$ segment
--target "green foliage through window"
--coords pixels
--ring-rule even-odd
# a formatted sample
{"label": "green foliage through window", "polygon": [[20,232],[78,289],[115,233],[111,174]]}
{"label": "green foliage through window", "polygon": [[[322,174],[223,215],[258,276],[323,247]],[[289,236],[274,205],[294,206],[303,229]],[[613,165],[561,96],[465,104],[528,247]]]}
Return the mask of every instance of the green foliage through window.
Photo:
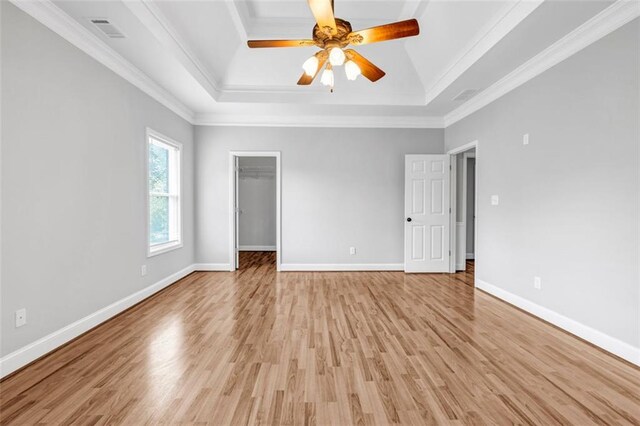
{"label": "green foliage through window", "polygon": [[170,241],[169,226],[169,197],[165,196],[150,196],[150,244],[152,245],[164,243]]}
{"label": "green foliage through window", "polygon": [[169,193],[169,150],[154,144],[150,144],[149,149],[149,188],[150,192],[159,193]]}
{"label": "green foliage through window", "polygon": [[179,196],[178,192],[179,186],[179,152],[178,148],[150,136],[148,148],[148,176],[149,198],[149,243],[150,247],[179,240]]}

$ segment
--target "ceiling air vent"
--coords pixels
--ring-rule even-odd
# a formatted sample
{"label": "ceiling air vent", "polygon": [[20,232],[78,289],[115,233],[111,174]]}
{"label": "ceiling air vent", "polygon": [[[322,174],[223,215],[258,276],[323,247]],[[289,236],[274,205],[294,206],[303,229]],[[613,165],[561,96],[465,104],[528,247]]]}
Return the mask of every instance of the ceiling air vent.
{"label": "ceiling air vent", "polygon": [[470,99],[480,92],[480,89],[466,89],[461,92],[456,96],[453,99],[453,101],[466,101]]}
{"label": "ceiling air vent", "polygon": [[110,38],[125,38],[124,34],[121,33],[119,29],[114,26],[109,20],[102,18],[90,18],[90,22],[94,25],[103,33]]}

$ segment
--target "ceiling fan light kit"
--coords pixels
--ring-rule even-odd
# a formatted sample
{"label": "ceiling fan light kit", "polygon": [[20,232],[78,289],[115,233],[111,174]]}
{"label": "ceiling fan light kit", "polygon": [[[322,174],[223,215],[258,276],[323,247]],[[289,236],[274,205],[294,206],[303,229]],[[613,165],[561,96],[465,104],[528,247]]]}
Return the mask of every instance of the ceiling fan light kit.
{"label": "ceiling fan light kit", "polygon": [[334,81],[334,74],[330,63],[324,71],[321,77],[321,83],[326,86],[328,86],[332,89],[330,90],[333,91]]}
{"label": "ceiling fan light kit", "polygon": [[319,61],[317,57],[314,55],[305,61],[302,67],[305,72],[306,76],[313,77],[317,71],[319,65]]}
{"label": "ceiling fan light kit", "polygon": [[345,59],[345,55],[341,48],[339,47],[333,47],[329,52],[329,60],[331,65],[334,66],[340,66],[344,64]]}
{"label": "ceiling fan light kit", "polygon": [[351,60],[348,60],[345,64],[345,72],[348,79],[349,80],[354,80],[361,74],[361,70],[355,62]]}
{"label": "ceiling fan light kit", "polygon": [[315,46],[322,49],[303,63],[302,67],[304,71],[297,85],[310,85],[321,69],[327,65],[321,76],[321,83],[330,87],[332,93],[335,80],[333,67],[344,65],[348,80],[354,80],[361,74],[372,82],[377,81],[385,75],[383,71],[354,50],[345,48],[350,45],[360,45],[419,35],[419,26],[417,20],[412,19],[370,28],[353,32],[350,22],[334,17],[333,0],[307,0],[317,24],[313,27],[313,39],[289,40],[249,40],[247,45],[251,48],[288,47],[300,47]]}

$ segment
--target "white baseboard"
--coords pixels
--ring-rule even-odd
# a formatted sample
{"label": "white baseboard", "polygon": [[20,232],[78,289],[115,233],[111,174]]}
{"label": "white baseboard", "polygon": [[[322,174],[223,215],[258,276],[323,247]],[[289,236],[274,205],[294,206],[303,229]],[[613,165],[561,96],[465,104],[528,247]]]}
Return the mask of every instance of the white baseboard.
{"label": "white baseboard", "polygon": [[404,264],[400,263],[395,264],[281,264],[280,271],[404,271]]}
{"label": "white baseboard", "polygon": [[276,251],[276,246],[258,246],[248,245],[244,246],[242,245],[238,247],[239,252],[240,251]]}
{"label": "white baseboard", "polygon": [[230,269],[230,264],[226,263],[201,263],[199,264],[194,264],[193,266],[193,270],[196,271],[229,271]]}
{"label": "white baseboard", "polygon": [[183,269],[133,294],[111,304],[81,319],[0,358],[0,378],[9,374],[43,356],[84,333],[170,285],[193,272],[194,264]]}
{"label": "white baseboard", "polygon": [[581,323],[521,297],[495,286],[478,279],[476,279],[476,287],[523,310],[548,322],[597,346],[634,364],[640,366],[640,349]]}
{"label": "white baseboard", "polygon": [[469,260],[474,260],[475,256],[474,253],[467,253],[466,255],[466,259]]}

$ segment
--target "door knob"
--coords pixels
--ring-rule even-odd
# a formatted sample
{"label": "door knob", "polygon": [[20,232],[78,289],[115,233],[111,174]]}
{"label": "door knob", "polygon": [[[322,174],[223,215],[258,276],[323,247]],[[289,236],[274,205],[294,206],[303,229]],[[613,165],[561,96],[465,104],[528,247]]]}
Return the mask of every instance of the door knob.
{"label": "door knob", "polygon": [[409,217],[408,219],[407,217],[407,222],[411,222],[412,220],[413,219]]}

